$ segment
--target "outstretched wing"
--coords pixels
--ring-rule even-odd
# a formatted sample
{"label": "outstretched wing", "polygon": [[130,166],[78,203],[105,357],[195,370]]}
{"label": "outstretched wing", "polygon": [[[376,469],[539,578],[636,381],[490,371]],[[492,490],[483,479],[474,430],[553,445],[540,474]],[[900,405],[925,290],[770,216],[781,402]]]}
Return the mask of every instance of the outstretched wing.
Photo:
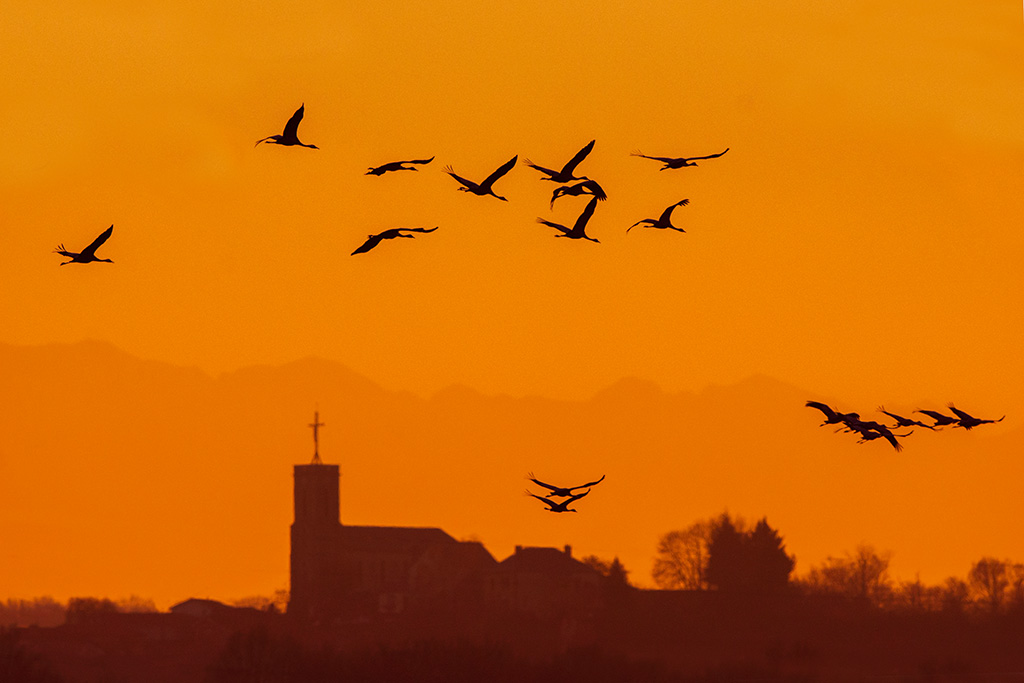
{"label": "outstretched wing", "polygon": [[353,251],[351,255],[368,252],[380,243],[384,237],[384,233],[374,235],[370,235],[367,240],[354,251]]}
{"label": "outstretched wing", "polygon": [[894,447],[897,452],[901,451],[903,447],[897,440],[895,435],[890,431],[886,430],[885,432],[880,432],[885,439]]}
{"label": "outstretched wing", "polygon": [[826,404],[819,402],[809,400],[805,403],[805,407],[811,407],[823,412],[826,418],[831,419],[837,419],[838,417],[837,413],[832,408]]}
{"label": "outstretched wing", "polygon": [[949,416],[943,414],[936,411],[928,410],[918,410],[917,412],[927,415],[940,422],[948,422],[954,419]]}
{"label": "outstretched wing", "polygon": [[526,494],[535,498],[541,501],[546,504],[550,508],[554,510],[557,504],[549,499],[539,496],[527,490]]}
{"label": "outstretched wing", "polygon": [[580,486],[574,487],[574,489],[579,488],[588,488],[593,486],[603,481],[606,475],[602,475],[598,480],[590,482]]}
{"label": "outstretched wing", "polygon": [[534,163],[528,159],[524,159],[524,164],[541,172],[549,176],[555,176],[558,172],[554,170],[543,167]]}
{"label": "outstretched wing", "polygon": [[960,418],[963,420],[974,420],[977,419],[963,411],[958,409],[951,403],[947,407]]}
{"label": "outstretched wing", "polygon": [[592,140],[586,145],[568,162],[562,168],[561,173],[571,175],[576,167],[592,150],[596,141],[597,140]]}
{"label": "outstretched wing", "polygon": [[474,182],[464,178],[456,174],[453,170],[451,166],[446,166],[443,171],[448,174],[464,186],[472,190],[476,189],[480,187]]}
{"label": "outstretched wing", "polygon": [[297,129],[304,115],[304,102],[293,114],[286,124],[283,133],[283,137],[297,139]]}
{"label": "outstretched wing", "polygon": [[435,159],[434,155],[430,159],[416,160],[409,160],[400,163],[417,164],[421,164],[419,165],[428,164]]}
{"label": "outstretched wing", "polygon": [[[567,227],[538,217],[537,222],[558,230],[567,235],[571,232]],[[537,482],[538,484],[541,482]]]}
{"label": "outstretched wing", "polygon": [[437,230],[439,228],[436,226],[430,229],[424,228],[402,228],[397,230],[403,232],[412,232],[429,233]]}
{"label": "outstretched wing", "polygon": [[636,156],[640,157],[659,161],[665,163],[673,162],[680,160],[677,158],[649,156],[642,153],[638,150],[631,152],[631,156]]}
{"label": "outstretched wing", "polygon": [[588,203],[576,221],[573,228],[573,233],[583,233],[587,224],[594,212],[598,200],[595,196]]}
{"label": "outstretched wing", "polygon": [[81,252],[81,256],[85,257],[89,257],[93,256],[95,252],[112,234],[113,225],[112,225],[102,233],[88,246]]}
{"label": "outstretched wing", "polygon": [[607,200],[607,195],[601,186],[595,180],[586,180],[579,184],[587,189],[598,199],[602,201]]}
{"label": "outstretched wing", "polygon": [[562,505],[566,507],[574,501],[584,497],[590,493],[590,489],[581,494],[574,495],[568,499],[563,501]]}
{"label": "outstretched wing", "polygon": [[687,161],[691,161],[708,159],[717,158],[723,155],[730,150],[727,147],[723,152],[706,156],[695,157],[687,158]]}
{"label": "outstretched wing", "polygon": [[672,213],[677,206],[685,206],[689,204],[689,199],[684,199],[666,208],[662,214],[659,220],[662,223],[670,223],[670,217]]}
{"label": "outstretched wing", "polygon": [[512,169],[518,160],[518,155],[515,156],[497,169],[481,183],[480,188],[489,188],[496,180],[500,178]]}

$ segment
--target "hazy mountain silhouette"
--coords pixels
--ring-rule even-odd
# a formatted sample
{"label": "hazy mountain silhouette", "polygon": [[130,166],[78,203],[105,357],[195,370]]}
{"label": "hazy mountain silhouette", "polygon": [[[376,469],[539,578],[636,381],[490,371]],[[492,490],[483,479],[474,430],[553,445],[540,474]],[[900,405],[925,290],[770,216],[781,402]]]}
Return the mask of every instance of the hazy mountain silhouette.
{"label": "hazy mountain silhouette", "polygon": [[[821,416],[802,405],[809,398],[870,414],[874,406],[851,406],[762,375],[695,393],[669,393],[647,380],[625,378],[584,401],[486,395],[456,385],[427,398],[384,388],[335,362],[310,357],[280,366],[250,367],[214,378],[196,369],[137,359],[103,342],[25,347],[0,344],[0,393],[6,400],[0,419],[0,497],[8,503],[0,517],[0,535],[12,549],[10,594],[152,595],[161,604],[190,595],[229,596],[263,593],[288,584],[288,527],[292,519],[291,465],[310,461],[313,445],[308,425],[317,406],[323,423],[319,448],[324,461],[341,464],[341,521],[356,524],[440,526],[456,537],[477,536],[500,560],[517,544],[557,546],[571,542],[579,555],[618,556],[638,582],[647,582],[658,535],[724,510],[748,519],[767,515],[797,558],[797,573],[864,540],[895,551],[894,572],[937,582],[986,554],[1024,559],[1024,542],[1016,531],[1024,433],[1010,419],[988,431],[914,432],[898,455],[886,444],[862,444],[817,427]],[[551,515],[521,493],[530,470],[554,481],[586,481],[608,474],[578,515]],[[878,397],[897,413],[940,402],[902,403],[895,397]]]}

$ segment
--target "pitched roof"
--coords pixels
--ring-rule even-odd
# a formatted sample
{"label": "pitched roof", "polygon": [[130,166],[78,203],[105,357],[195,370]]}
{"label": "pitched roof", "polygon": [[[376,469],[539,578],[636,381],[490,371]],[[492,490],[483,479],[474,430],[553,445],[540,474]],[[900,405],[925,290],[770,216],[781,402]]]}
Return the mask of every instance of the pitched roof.
{"label": "pitched roof", "polygon": [[582,572],[587,573],[594,572],[593,568],[575,559],[568,553],[555,548],[543,547],[517,547],[515,553],[501,562],[497,567],[497,571],[518,572],[531,572],[547,574],[561,573],[565,574]]}
{"label": "pitched roof", "polygon": [[429,546],[437,544],[457,544],[456,540],[439,528],[366,526],[356,526],[342,525],[339,538],[342,545],[347,549],[360,551],[398,553],[419,553]]}

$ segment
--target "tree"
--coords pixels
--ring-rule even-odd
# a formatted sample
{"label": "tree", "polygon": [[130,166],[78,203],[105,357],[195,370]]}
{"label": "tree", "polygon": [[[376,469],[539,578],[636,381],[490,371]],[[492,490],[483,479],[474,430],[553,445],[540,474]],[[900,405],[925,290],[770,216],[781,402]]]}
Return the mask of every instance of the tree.
{"label": "tree", "polygon": [[708,520],[700,520],[683,530],[671,531],[662,536],[658,543],[657,554],[652,571],[652,577],[657,587],[665,589],[704,590],[708,588],[706,573],[712,522]]}
{"label": "tree", "polygon": [[743,533],[732,520],[728,513],[723,513],[714,523],[711,533],[711,539],[708,546],[707,579],[710,586],[719,590],[737,590],[745,587],[747,577],[752,568],[748,564],[749,558],[745,546]]}
{"label": "tree", "polygon": [[985,605],[993,613],[997,613],[1002,607],[1005,601],[1007,590],[1010,584],[1008,576],[1008,562],[989,557],[984,557],[972,566],[968,574],[968,584],[972,595],[978,603]]}
{"label": "tree", "polygon": [[891,554],[887,552],[879,553],[871,545],[861,544],[852,554],[848,552],[844,558],[828,557],[821,566],[812,568],[805,582],[812,591],[843,596],[877,606],[883,606],[890,602],[893,594],[892,583],[888,570]]}
{"label": "tree", "polygon": [[751,587],[758,592],[775,592],[786,588],[789,584],[789,577],[795,566],[795,557],[788,555],[785,550],[785,546],[779,533],[768,525],[766,518],[762,518],[757,524],[746,540],[751,568]]}

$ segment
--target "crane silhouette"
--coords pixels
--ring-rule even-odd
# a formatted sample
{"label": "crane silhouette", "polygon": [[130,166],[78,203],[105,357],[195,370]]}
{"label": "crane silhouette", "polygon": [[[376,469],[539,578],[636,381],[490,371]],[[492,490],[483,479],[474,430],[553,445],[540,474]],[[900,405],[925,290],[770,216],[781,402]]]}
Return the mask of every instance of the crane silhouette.
{"label": "crane silhouette", "polygon": [[601,186],[594,180],[588,179],[574,185],[557,187],[553,192],[551,203],[551,210],[556,199],[562,196],[578,196],[584,194],[589,194],[602,201],[607,200],[607,195]]}
{"label": "crane silhouette", "polygon": [[286,124],[282,135],[273,135],[257,141],[256,146],[263,142],[288,146],[301,146],[316,149],[320,149],[315,145],[309,144],[305,144],[299,141],[297,134],[298,127],[304,115],[304,103],[293,114]]}
{"label": "crane silhouette", "polygon": [[369,235],[367,240],[354,251],[351,255],[368,252],[375,247],[382,241],[387,239],[402,238],[413,238],[416,236],[402,233],[409,232],[430,233],[438,229],[436,227],[431,229],[421,228],[393,228],[374,235],[374,234]]}
{"label": "crane silhouette", "polygon": [[606,475],[602,475],[599,479],[582,485],[570,487],[561,487],[543,482],[535,478],[531,471],[526,478],[540,486],[550,490],[546,497],[558,496],[561,497],[570,497],[575,495],[571,492],[577,489],[587,488],[589,493],[589,488],[603,481]]}
{"label": "crane silhouette", "polygon": [[565,183],[575,180],[585,180],[585,177],[575,177],[573,173],[578,164],[583,161],[593,148],[596,140],[592,140],[586,145],[568,162],[558,171],[546,168],[533,163],[528,159],[524,159],[524,163],[530,167],[535,169],[546,175],[546,177],[541,179],[559,183]]}
{"label": "crane silhouette", "polygon": [[982,424],[994,423],[1002,421],[1005,417],[1005,415],[997,419],[982,419],[976,418],[963,411],[958,409],[951,403],[947,406],[960,418],[953,427],[963,427],[966,431]]}
{"label": "crane silhouette", "polygon": [[926,415],[932,418],[935,422],[934,426],[936,427],[956,424],[959,419],[945,415],[936,411],[926,410],[916,410],[913,412],[918,412]]}
{"label": "crane silhouette", "polygon": [[493,196],[503,201],[507,201],[506,198],[495,194],[492,189],[493,183],[507,173],[516,163],[518,159],[518,154],[497,169],[480,184],[474,182],[455,174],[451,166],[446,166],[444,171],[460,183],[462,187],[457,188],[458,190],[472,193],[480,196],[489,195]]}
{"label": "crane silhouette", "polygon": [[661,229],[670,229],[685,233],[684,229],[673,226],[670,219],[673,211],[677,206],[685,206],[689,204],[689,199],[684,199],[666,208],[658,219],[643,219],[626,229],[627,234],[632,228],[642,224],[646,227]]}
{"label": "crane silhouette", "polygon": [[717,158],[729,151],[727,147],[723,152],[705,156],[683,158],[661,157],[645,155],[638,150],[631,153],[631,155],[662,162],[665,165],[659,170],[676,169],[689,166],[697,166],[696,161]]}
{"label": "crane silhouette", "polygon": [[826,404],[819,402],[808,400],[804,406],[814,408],[822,412],[825,417],[825,421],[820,426],[824,426],[830,424],[845,424],[846,420],[859,418],[858,413],[841,413],[836,411]]}
{"label": "crane silhouette", "polygon": [[61,266],[70,263],[79,263],[104,262],[113,263],[112,259],[100,259],[95,256],[96,250],[112,235],[113,225],[111,225],[80,253],[67,251],[63,243],[62,243],[53,251],[71,259],[60,264]]}
{"label": "crane silhouette", "polygon": [[584,239],[598,243],[600,242],[596,239],[585,235],[585,228],[591,217],[594,211],[598,198],[594,197],[590,201],[579,216],[571,229],[563,225],[549,221],[539,217],[537,218],[537,222],[559,230],[562,234],[556,234],[555,237],[565,237],[573,239]]}
{"label": "crane silhouette", "polygon": [[860,437],[857,443],[863,443],[880,438],[885,438],[894,448],[898,452],[902,450],[903,446],[897,441],[897,437],[904,438],[913,433],[912,431],[902,435],[895,434],[885,426],[875,422],[863,423],[856,426],[852,426],[853,431],[857,431]]}
{"label": "crane silhouette", "polygon": [[570,512],[579,512],[575,509],[569,508],[568,505],[579,499],[584,497],[590,493],[589,489],[582,494],[574,495],[557,503],[549,498],[538,496],[527,490],[527,494],[539,500],[548,506],[548,511],[557,513]]}
{"label": "crane silhouette", "polygon": [[428,164],[436,157],[432,157],[428,159],[400,161],[390,162],[377,167],[370,167],[366,174],[380,176],[387,172],[404,170],[415,171],[419,170],[414,167],[405,166],[405,164],[410,164],[421,165]]}
{"label": "crane silhouette", "polygon": [[903,427],[920,426],[934,431],[935,427],[919,421],[908,418],[886,411],[882,405],[877,410],[890,417],[896,421],[896,428]]}

